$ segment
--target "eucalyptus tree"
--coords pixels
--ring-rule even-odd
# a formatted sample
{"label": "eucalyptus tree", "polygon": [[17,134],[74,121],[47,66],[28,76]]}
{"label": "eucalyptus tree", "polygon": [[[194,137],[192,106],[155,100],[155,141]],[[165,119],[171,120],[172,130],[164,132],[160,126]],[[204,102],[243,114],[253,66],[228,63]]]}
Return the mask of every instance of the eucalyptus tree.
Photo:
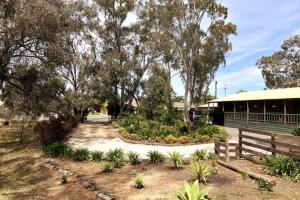
{"label": "eucalyptus tree", "polygon": [[231,44],[229,40],[229,36],[236,33],[236,26],[230,22],[226,22],[227,16],[227,8],[220,4],[215,0],[190,0],[186,1],[176,0],[171,1],[165,0],[159,1],[149,1],[145,7],[148,11],[150,20],[154,21],[159,27],[159,33],[162,33],[173,43],[174,53],[179,62],[179,71],[184,84],[184,111],[186,124],[190,126],[189,110],[192,101],[201,101],[201,98],[207,94],[209,84],[219,66],[225,63],[225,56],[227,52],[231,50]]}
{"label": "eucalyptus tree", "polygon": [[74,8],[82,5],[82,1],[42,0],[18,0],[14,1],[8,0],[4,0],[0,2],[0,82],[1,98],[7,106],[11,106],[14,110],[19,109],[20,112],[33,115],[49,114],[53,115],[60,111],[56,105],[56,111],[50,108],[53,103],[61,99],[61,95],[64,89],[64,83],[61,77],[58,76],[56,72],[57,67],[70,61],[72,54],[72,47],[71,42],[72,36],[77,34],[85,27],[77,12],[74,12]]}
{"label": "eucalyptus tree", "polygon": [[265,80],[266,86],[269,88],[284,88],[297,86],[297,83],[300,79],[300,35],[296,35],[286,40],[285,40],[281,46],[281,50],[276,52],[270,56],[264,56],[257,62],[257,66],[262,70],[262,74]]}

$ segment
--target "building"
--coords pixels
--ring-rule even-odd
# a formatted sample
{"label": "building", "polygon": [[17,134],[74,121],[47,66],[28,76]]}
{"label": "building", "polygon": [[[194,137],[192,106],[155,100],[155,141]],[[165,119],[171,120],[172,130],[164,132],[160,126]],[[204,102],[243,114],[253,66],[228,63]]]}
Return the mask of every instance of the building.
{"label": "building", "polygon": [[245,92],[213,100],[209,103],[217,103],[218,107],[214,110],[215,121],[219,124],[229,127],[245,127],[255,129],[279,132],[290,132],[293,127],[300,125],[300,87],[296,87],[294,88],[278,89],[253,92]]}

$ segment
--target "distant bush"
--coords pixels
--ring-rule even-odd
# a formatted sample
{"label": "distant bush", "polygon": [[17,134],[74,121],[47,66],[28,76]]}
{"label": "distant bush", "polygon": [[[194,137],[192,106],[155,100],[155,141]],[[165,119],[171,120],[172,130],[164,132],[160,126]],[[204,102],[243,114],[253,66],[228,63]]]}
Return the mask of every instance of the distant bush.
{"label": "distant bush", "polygon": [[91,157],[93,161],[98,162],[102,160],[103,159],[103,155],[104,153],[100,151],[93,151],[89,154],[91,154]]}
{"label": "distant bush", "polygon": [[193,156],[194,160],[199,161],[208,159],[208,155],[207,155],[206,151],[202,150],[197,150],[192,154],[192,158]]}
{"label": "distant bush", "polygon": [[166,143],[170,144],[175,143],[177,142],[177,138],[173,135],[171,134],[166,137],[165,138]]}
{"label": "distant bush", "polygon": [[79,148],[81,149],[75,149],[75,150],[72,156],[72,159],[76,161],[81,161],[88,160],[90,156],[90,151],[89,153],[88,149],[84,148]]}
{"label": "distant bush", "polygon": [[107,161],[112,162],[115,168],[116,167],[118,168],[124,165],[125,160],[125,156],[123,150],[119,148],[116,148],[116,149],[108,151],[106,157]]}
{"label": "distant bush", "polygon": [[296,136],[300,136],[300,126],[296,127],[294,127],[292,131],[292,135]]}
{"label": "distant bush", "polygon": [[290,178],[294,180],[295,181],[300,181],[300,162],[290,158],[282,156],[272,155],[270,155],[263,158],[263,164],[264,170],[273,175],[278,176],[285,178]]}
{"label": "distant bush", "polygon": [[56,157],[65,156],[66,153],[69,149],[69,147],[63,143],[61,142],[56,142],[54,143],[53,143],[49,145],[44,146],[43,149],[44,152],[47,156],[52,157]]}
{"label": "distant bush", "polygon": [[127,156],[128,158],[131,164],[131,165],[135,165],[140,163],[139,156],[138,154],[131,151],[127,154]]}
{"label": "distant bush", "polygon": [[75,125],[73,120],[71,119],[70,119],[66,121],[62,121],[62,119],[54,119],[47,122],[48,121],[38,122],[35,126],[33,131],[39,135],[40,142],[45,145],[47,145],[56,142],[60,142],[64,140],[67,136],[67,135],[71,133],[74,126]]}
{"label": "distant bush", "polygon": [[111,172],[112,171],[112,167],[110,163],[108,162],[107,162],[103,164],[102,167],[102,171],[108,173],[106,172]]}
{"label": "distant bush", "polygon": [[179,168],[182,164],[183,166],[183,155],[178,152],[174,151],[175,152],[169,153],[169,157],[170,159],[173,163],[175,168]]}
{"label": "distant bush", "polygon": [[165,156],[161,153],[157,151],[153,150],[155,151],[149,151],[147,155],[149,158],[150,162],[155,163],[161,163],[165,160]]}

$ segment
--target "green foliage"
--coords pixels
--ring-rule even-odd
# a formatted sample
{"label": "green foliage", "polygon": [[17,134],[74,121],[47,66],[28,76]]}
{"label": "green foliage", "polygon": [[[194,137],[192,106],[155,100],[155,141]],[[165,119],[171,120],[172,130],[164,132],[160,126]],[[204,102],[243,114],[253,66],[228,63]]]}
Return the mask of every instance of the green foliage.
{"label": "green foliage", "polygon": [[300,181],[299,176],[300,178],[300,162],[290,158],[282,156],[272,155],[270,155],[263,158],[263,164],[264,170],[273,175],[278,176],[285,178],[290,178],[294,180],[295,181]]}
{"label": "green foliage", "polygon": [[129,152],[128,152],[127,156],[132,166],[133,165],[140,164],[139,154],[131,151]]}
{"label": "green foliage", "polygon": [[67,145],[61,142],[57,142],[50,144],[43,147],[43,150],[46,155],[50,157],[57,157],[64,156],[66,151],[69,149]]}
{"label": "green foliage", "polygon": [[91,157],[93,161],[98,162],[102,160],[103,159],[103,155],[104,153],[100,151],[92,151],[91,153]]}
{"label": "green foliage", "polygon": [[102,171],[107,173],[112,171],[112,166],[109,162],[105,162],[102,166]]}
{"label": "green foliage", "polygon": [[109,150],[107,153],[107,156],[106,157],[107,161],[112,162],[114,166],[115,167],[119,168],[123,166],[125,161],[125,157],[124,152],[122,149],[118,148],[117,148],[113,150]]}
{"label": "green foliage", "polygon": [[155,163],[161,163],[165,160],[165,156],[161,153],[155,150],[153,151],[149,151],[147,155],[149,158],[150,162]]}
{"label": "green foliage", "polygon": [[75,149],[74,153],[73,154],[72,159],[76,161],[81,161],[88,160],[90,157],[90,153],[88,149],[86,148],[78,148],[80,149]]}
{"label": "green foliage", "polygon": [[212,174],[213,174],[214,170],[210,167],[204,164],[202,164],[199,162],[193,162],[191,172],[199,182],[201,182],[205,184],[207,183],[207,181]]}
{"label": "green foliage", "polygon": [[171,161],[172,160],[173,163],[175,168],[178,168],[183,165],[183,155],[178,152],[174,151],[175,152],[169,153],[169,157]]}
{"label": "green foliage", "polygon": [[208,155],[207,155],[206,151],[202,150],[196,150],[192,155],[193,158],[197,161],[205,160],[208,159]]}
{"label": "green foliage", "polygon": [[259,179],[257,182],[259,190],[263,191],[264,192],[271,192],[273,188],[274,185],[273,184],[268,182],[263,179]]}
{"label": "green foliage", "polygon": [[176,194],[178,200],[209,200],[212,198],[209,198],[208,194],[211,189],[210,187],[200,190],[200,188],[198,180],[196,180],[191,186],[188,182],[184,181],[184,189],[183,191],[175,190]]}
{"label": "green foliage", "polygon": [[140,189],[144,187],[144,182],[142,178],[141,177],[137,177],[135,180],[135,188]]}
{"label": "green foliage", "polygon": [[292,131],[292,135],[296,136],[300,136],[300,126],[296,127],[294,127]]}
{"label": "green foliage", "polygon": [[210,160],[214,160],[218,159],[218,155],[214,153],[210,152],[209,152],[207,156],[208,159]]}

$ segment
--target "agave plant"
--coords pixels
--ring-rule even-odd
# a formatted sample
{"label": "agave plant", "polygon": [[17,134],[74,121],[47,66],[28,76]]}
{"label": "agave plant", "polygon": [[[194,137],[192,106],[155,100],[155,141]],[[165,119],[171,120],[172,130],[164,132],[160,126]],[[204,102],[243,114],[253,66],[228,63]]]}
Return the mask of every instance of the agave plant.
{"label": "agave plant", "polygon": [[169,153],[169,158],[173,161],[175,169],[176,168],[178,168],[182,165],[183,165],[182,159],[183,161],[183,155],[178,152],[174,151],[175,152]]}
{"label": "agave plant", "polygon": [[204,164],[200,164],[199,162],[193,162],[191,172],[195,177],[198,181],[203,183],[206,184],[208,179],[213,173],[213,169],[210,167]]}
{"label": "agave plant", "polygon": [[300,136],[300,126],[296,127],[294,127],[292,131],[292,135],[296,136]]}
{"label": "agave plant", "polygon": [[209,200],[212,198],[209,198],[208,194],[211,189],[210,187],[205,188],[201,190],[200,189],[198,180],[197,180],[191,185],[185,181],[184,182],[184,191],[175,190],[177,199],[180,200]]}

